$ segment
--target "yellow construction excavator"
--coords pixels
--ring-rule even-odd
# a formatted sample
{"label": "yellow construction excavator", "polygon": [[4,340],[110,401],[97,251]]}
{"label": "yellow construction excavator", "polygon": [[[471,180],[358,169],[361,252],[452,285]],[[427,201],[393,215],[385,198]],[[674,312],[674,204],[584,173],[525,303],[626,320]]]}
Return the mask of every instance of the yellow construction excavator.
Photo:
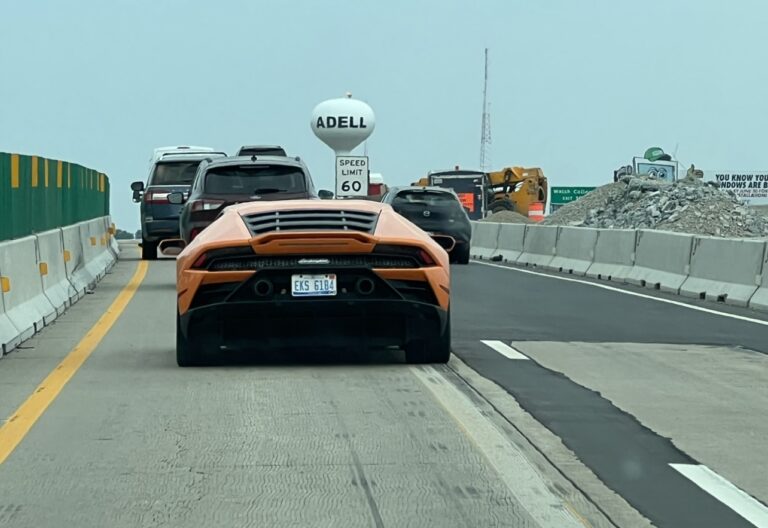
{"label": "yellow construction excavator", "polygon": [[543,213],[548,197],[548,185],[546,176],[540,168],[506,167],[500,170],[486,173],[480,171],[462,170],[457,167],[453,170],[430,172],[427,176],[412,184],[416,186],[436,186],[453,188],[473,219],[479,219],[493,213],[506,210],[513,211],[528,217],[533,203],[536,209]]}

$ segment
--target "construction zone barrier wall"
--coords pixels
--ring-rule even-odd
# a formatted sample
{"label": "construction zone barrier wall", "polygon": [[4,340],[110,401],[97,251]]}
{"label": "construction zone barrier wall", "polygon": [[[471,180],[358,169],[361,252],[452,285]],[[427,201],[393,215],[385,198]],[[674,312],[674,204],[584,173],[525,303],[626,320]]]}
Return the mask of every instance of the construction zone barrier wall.
{"label": "construction zone barrier wall", "polygon": [[693,240],[694,236],[669,232],[645,230],[638,230],[635,253],[635,263],[626,280],[628,283],[677,294],[688,275],[689,271]]}
{"label": "construction zone barrier wall", "polygon": [[95,282],[95,277],[91,276],[87,270],[86,266],[84,248],[80,227],[78,224],[62,228],[65,269],[67,277],[71,285],[70,294],[70,300],[73,302],[83,297]]}
{"label": "construction zone barrier wall", "polygon": [[0,349],[4,356],[52,322],[93,286],[98,279],[104,276],[116,260],[111,234],[103,217],[74,225],[0,243]]}
{"label": "construction zone barrier wall", "polygon": [[502,224],[499,232],[498,247],[494,256],[500,256],[503,261],[510,262],[516,262],[524,250],[524,243],[526,232],[526,225],[522,224]]}
{"label": "construction zone barrier wall", "polygon": [[476,258],[484,258],[489,259],[494,255],[498,246],[498,241],[501,224],[495,223],[477,222],[473,222],[472,226],[472,238],[471,255]]}
{"label": "construction zone barrier wall", "polygon": [[[553,271],[582,275],[592,278],[652,288],[671,293],[751,308],[768,312],[768,240],[708,237],[662,231],[619,229],[601,229],[510,224],[498,224],[498,231],[493,230],[490,223],[482,223],[485,236],[481,243],[495,246],[494,250],[472,251],[473,255],[488,259],[501,256],[505,261],[518,265],[533,266]],[[494,233],[498,233],[495,244],[488,244]],[[473,237],[472,246],[478,242]]]}
{"label": "construction zone barrier wall", "polygon": [[67,278],[63,256],[64,252],[62,232],[58,230],[48,231],[37,236],[38,261],[37,266],[41,277],[43,293],[54,308],[56,316],[60,315],[71,305],[70,292],[70,284]]}
{"label": "construction zone barrier wall", "polygon": [[749,302],[749,307],[759,310],[768,311],[768,248],[767,246],[763,259],[760,286],[752,297]]}
{"label": "construction zone barrier wall", "polygon": [[547,268],[555,256],[555,252],[559,227],[553,226],[543,226],[527,225],[523,251],[517,260],[517,264],[521,264],[527,266]]}
{"label": "construction zone barrier wall", "polygon": [[587,277],[619,282],[625,282],[635,264],[635,252],[637,231],[627,229],[617,229],[613,230],[603,229],[598,231],[594,253],[593,262],[585,273]]}
{"label": "construction zone barrier wall", "polygon": [[18,337],[22,340],[28,339],[44,327],[45,323],[55,319],[56,310],[44,295],[42,281],[38,270],[37,259],[36,237],[32,236],[7,242],[0,245],[0,272],[4,278],[5,286],[2,293],[5,312],[18,333]]}
{"label": "construction zone barrier wall", "polygon": [[593,261],[598,232],[596,229],[569,227],[560,227],[555,249],[555,256],[547,266],[551,270],[584,276]]}
{"label": "construction zone barrier wall", "polygon": [[689,276],[680,288],[680,295],[718,301],[740,306],[748,306],[749,301],[760,286],[762,269],[766,243],[764,241],[727,239],[711,237],[695,237],[693,244]]}

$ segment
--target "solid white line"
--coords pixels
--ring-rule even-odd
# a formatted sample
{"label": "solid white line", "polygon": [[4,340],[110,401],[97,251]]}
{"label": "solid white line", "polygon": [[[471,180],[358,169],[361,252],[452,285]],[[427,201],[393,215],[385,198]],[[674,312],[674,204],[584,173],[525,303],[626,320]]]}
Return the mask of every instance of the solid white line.
{"label": "solid white line", "polygon": [[517,360],[528,360],[529,358],[512,347],[500,341],[487,340],[483,340],[482,343],[493,349],[504,356],[510,359]]}
{"label": "solid white line", "polygon": [[601,284],[594,283],[589,281],[549,274],[507,266],[473,260],[472,262],[483,265],[493,267],[555,279],[565,281],[578,283],[615,292],[674,305],[697,311],[708,313],[761,325],[768,326],[768,321],[762,320],[740,315],[723,312],[669,299],[662,298]]}
{"label": "solid white line", "polygon": [[686,464],[670,464],[670,466],[679,472],[709,494],[733,510],[745,519],[759,528],[768,528],[768,508],[721,476],[704,465]]}
{"label": "solid white line", "polygon": [[525,455],[492,421],[481,412],[469,398],[432,366],[417,367],[413,366],[409,369],[421,382],[445,411],[455,422],[468,439],[485,458],[520,504],[530,515],[540,528],[582,528],[587,525],[577,515],[563,498],[555,493],[555,489]]}

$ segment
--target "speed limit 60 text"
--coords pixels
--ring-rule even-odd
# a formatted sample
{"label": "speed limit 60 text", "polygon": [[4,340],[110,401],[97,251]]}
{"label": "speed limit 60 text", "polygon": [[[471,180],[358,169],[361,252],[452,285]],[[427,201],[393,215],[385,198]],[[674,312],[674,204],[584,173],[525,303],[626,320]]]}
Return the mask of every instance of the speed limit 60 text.
{"label": "speed limit 60 text", "polygon": [[340,156],[336,158],[336,196],[341,197],[353,197],[366,196],[368,193],[369,173],[368,164],[368,158],[363,156]]}

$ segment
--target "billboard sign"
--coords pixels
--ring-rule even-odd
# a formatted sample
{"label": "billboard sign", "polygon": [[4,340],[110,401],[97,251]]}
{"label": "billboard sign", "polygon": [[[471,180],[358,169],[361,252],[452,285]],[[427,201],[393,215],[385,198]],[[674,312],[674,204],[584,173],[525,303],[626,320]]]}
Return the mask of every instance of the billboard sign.
{"label": "billboard sign", "polygon": [[704,173],[704,179],[708,181],[712,181],[717,183],[721,189],[733,191],[741,200],[751,205],[761,205],[768,204],[768,171],[714,171],[706,170]]}

